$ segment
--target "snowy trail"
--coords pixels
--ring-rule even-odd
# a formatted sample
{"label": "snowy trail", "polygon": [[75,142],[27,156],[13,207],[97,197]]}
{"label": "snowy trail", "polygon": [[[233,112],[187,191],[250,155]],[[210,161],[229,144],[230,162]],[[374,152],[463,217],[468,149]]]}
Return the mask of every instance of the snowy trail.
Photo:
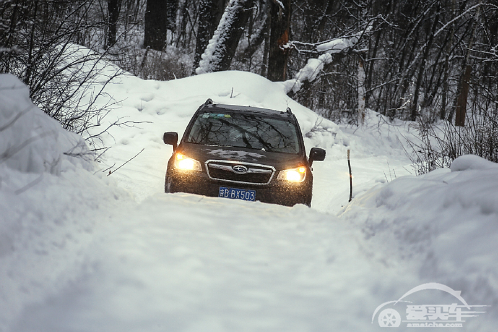
{"label": "snowy trail", "polygon": [[[365,128],[333,124],[286,97],[281,86],[250,73],[224,72],[165,82],[143,81],[133,77],[124,77],[121,83],[109,86],[109,93],[122,100],[105,121],[112,122],[120,118],[140,123],[136,126],[113,127],[104,140],[111,148],[100,165],[62,154],[83,139],[67,132],[30,103],[28,90],[18,81],[18,96],[4,92],[0,121],[9,122],[16,112],[31,108],[34,116],[20,118],[14,127],[0,133],[0,151],[28,139],[39,130],[51,129],[54,134],[38,141],[0,165],[0,220],[0,254],[0,332],[219,331],[385,331],[377,322],[371,323],[374,308],[387,301],[395,300],[410,289],[427,282],[440,282],[460,291],[469,303],[490,306],[487,313],[466,323],[459,331],[495,331],[498,314],[497,225],[498,167],[473,156],[456,161],[455,169],[435,171],[420,177],[410,176],[410,163],[403,149],[403,138],[412,135],[412,123],[392,122],[369,110]],[[172,149],[160,141],[165,130],[182,133],[193,112],[208,96],[220,102],[284,109],[290,106],[300,122],[307,149],[315,146],[327,149],[326,161],[314,163],[314,196],[311,209],[304,206],[287,207],[182,194],[164,194],[164,171]],[[451,304],[456,300],[437,292],[413,298],[419,303]],[[349,186],[346,152],[351,149],[354,200],[348,204]],[[398,308],[406,318],[407,307]]]}
{"label": "snowy trail", "polygon": [[[40,305],[35,305],[26,310],[13,331],[254,331],[323,331],[338,328],[351,331],[370,326],[371,308],[377,305],[369,294],[380,291],[379,281],[394,272],[369,260],[368,250],[359,244],[360,233],[334,216],[314,211],[304,206],[289,208],[259,203],[252,203],[201,197],[184,194],[156,195],[138,205],[116,211],[109,221],[107,229],[94,245],[87,259],[85,273],[66,291]],[[364,317],[359,322],[354,317]]]}
{"label": "snowy trail", "polygon": [[[83,249],[85,262],[78,273],[73,267],[66,288],[51,293],[53,298],[25,309],[12,331],[256,331],[324,331],[334,329],[353,331],[373,328],[369,321],[374,307],[395,295],[399,287],[406,289],[417,282],[411,277],[396,281],[396,288],[388,282],[403,274],[417,276],[409,267],[390,266],[380,260],[373,260],[376,248],[365,245],[361,228],[340,220],[336,215],[348,203],[349,181],[345,150],[353,149],[354,195],[358,194],[378,183],[385,182],[389,167],[385,159],[373,155],[379,152],[383,155],[393,144],[398,154],[389,160],[400,170],[409,162],[399,155],[399,142],[385,142],[382,137],[368,134],[363,138],[342,131],[337,125],[325,119],[317,128],[317,115],[286,97],[281,87],[255,75],[245,73],[227,72],[168,82],[143,81],[132,77],[123,80],[123,84],[110,86],[112,96],[126,96],[121,106],[105,120],[112,122],[121,117],[143,122],[134,127],[115,127],[107,139],[110,149],[100,171],[113,166],[112,170],[127,163],[108,178],[131,193],[134,199],[122,200],[118,208],[104,210],[105,221],[96,220],[92,229],[94,241],[90,247]],[[327,160],[314,165],[315,182],[312,209],[302,206],[290,208],[260,203],[242,202],[182,194],[164,195],[164,170],[172,149],[161,142],[162,132],[177,131],[181,135],[193,112],[209,96],[220,102],[247,104],[278,109],[292,106],[304,133],[313,132],[305,141],[307,147],[320,146],[327,149]],[[236,98],[230,98],[234,85]],[[142,153],[125,163],[143,149]]]}

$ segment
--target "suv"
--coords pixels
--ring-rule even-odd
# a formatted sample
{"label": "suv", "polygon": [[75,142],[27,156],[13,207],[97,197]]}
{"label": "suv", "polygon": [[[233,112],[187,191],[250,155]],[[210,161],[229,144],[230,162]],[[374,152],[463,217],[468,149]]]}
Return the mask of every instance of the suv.
{"label": "suv", "polygon": [[179,144],[177,132],[166,132],[163,137],[164,143],[173,145],[173,155],[168,161],[165,184],[165,191],[169,193],[182,192],[250,201],[259,201],[291,206],[295,204],[303,204],[311,206],[313,178],[311,168],[313,161],[322,161],[325,157],[325,150],[318,148],[312,148],[307,158],[300,128],[296,118],[289,108],[284,112],[252,107],[215,104],[209,98],[194,114]]}

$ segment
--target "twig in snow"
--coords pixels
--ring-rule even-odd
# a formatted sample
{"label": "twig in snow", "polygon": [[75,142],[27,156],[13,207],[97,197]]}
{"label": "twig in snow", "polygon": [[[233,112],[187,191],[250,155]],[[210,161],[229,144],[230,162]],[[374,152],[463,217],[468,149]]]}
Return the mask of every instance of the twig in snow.
{"label": "twig in snow", "polygon": [[110,170],[107,176],[108,176],[114,173],[119,169],[132,160],[137,157],[140,153],[144,151],[145,148],[144,147],[141,151],[131,158],[124,163],[115,170],[114,171]]}
{"label": "twig in snow", "polygon": [[350,184],[350,189],[349,202],[351,202],[352,198],[352,174],[350,160],[350,151],[348,148],[347,152],[347,156],[349,172]]}

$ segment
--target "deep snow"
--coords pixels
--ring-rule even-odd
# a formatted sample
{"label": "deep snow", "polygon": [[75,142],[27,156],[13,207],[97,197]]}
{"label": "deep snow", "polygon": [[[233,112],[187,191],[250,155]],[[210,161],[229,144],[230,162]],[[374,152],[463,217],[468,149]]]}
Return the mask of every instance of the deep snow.
{"label": "deep snow", "polygon": [[[100,165],[73,155],[75,145],[84,154],[81,138],[66,132],[29,102],[26,88],[12,76],[0,75],[0,331],[347,331],[383,330],[371,321],[376,306],[398,298],[410,289],[425,282],[439,282],[460,291],[470,304],[487,305],[485,314],[469,319],[459,331],[494,331],[498,321],[497,243],[498,225],[498,167],[475,156],[463,156],[454,162],[451,170],[439,170],[420,177],[411,176],[400,135],[409,136],[415,131],[408,122],[388,125],[383,117],[368,111],[365,128],[339,126],[322,118],[285,96],[283,85],[245,72],[222,72],[166,82],[145,81],[127,75],[105,90],[119,102],[101,126],[120,118],[141,123],[131,127],[112,127],[103,142],[111,148]],[[313,145],[327,149],[326,161],[314,165],[315,181],[313,207],[296,206],[292,208],[182,194],[163,194],[164,169],[172,150],[161,141],[163,131],[183,131],[194,110],[208,98],[226,104],[242,104],[277,109],[291,107],[300,122],[308,151]],[[351,149],[354,180],[354,200],[348,204],[349,185],[346,150]],[[424,298],[425,304],[450,303],[455,300],[435,291]],[[144,149],[140,154],[114,173],[118,167]]]}

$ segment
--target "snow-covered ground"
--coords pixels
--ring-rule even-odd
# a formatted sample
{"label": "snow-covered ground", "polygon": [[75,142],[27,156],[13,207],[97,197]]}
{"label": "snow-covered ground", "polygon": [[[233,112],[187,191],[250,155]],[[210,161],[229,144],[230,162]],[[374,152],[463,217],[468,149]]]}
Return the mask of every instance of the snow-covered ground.
{"label": "snow-covered ground", "polygon": [[[105,90],[117,101],[116,107],[103,121],[101,129],[118,119],[135,122],[134,126],[111,127],[103,142],[111,148],[99,165],[73,154],[86,154],[80,137],[66,132],[29,102],[26,88],[12,76],[0,74],[0,331],[361,331],[382,330],[373,314],[378,305],[397,299],[417,285],[434,282],[459,290],[469,305],[489,305],[479,317],[466,318],[460,331],[495,331],[498,321],[498,166],[474,156],[463,156],[454,162],[451,170],[440,170],[415,178],[403,148],[402,136],[410,137],[415,130],[405,123],[388,124],[381,116],[369,111],[365,128],[339,126],[322,118],[285,96],[283,84],[272,83],[254,74],[239,72],[211,73],[169,82],[145,81],[126,75]],[[192,114],[208,97],[219,103],[240,104],[277,109],[291,108],[300,122],[307,148],[318,146],[327,149],[326,161],[314,163],[314,196],[311,209],[304,206],[287,207],[182,194],[163,194],[164,172],[172,148],[161,143],[164,131],[177,131],[181,135]],[[425,305],[451,304],[459,301],[438,290],[426,290],[408,300]],[[349,180],[346,153],[350,148],[354,183],[354,200],[348,204]],[[398,312],[406,319],[406,304]]]}

